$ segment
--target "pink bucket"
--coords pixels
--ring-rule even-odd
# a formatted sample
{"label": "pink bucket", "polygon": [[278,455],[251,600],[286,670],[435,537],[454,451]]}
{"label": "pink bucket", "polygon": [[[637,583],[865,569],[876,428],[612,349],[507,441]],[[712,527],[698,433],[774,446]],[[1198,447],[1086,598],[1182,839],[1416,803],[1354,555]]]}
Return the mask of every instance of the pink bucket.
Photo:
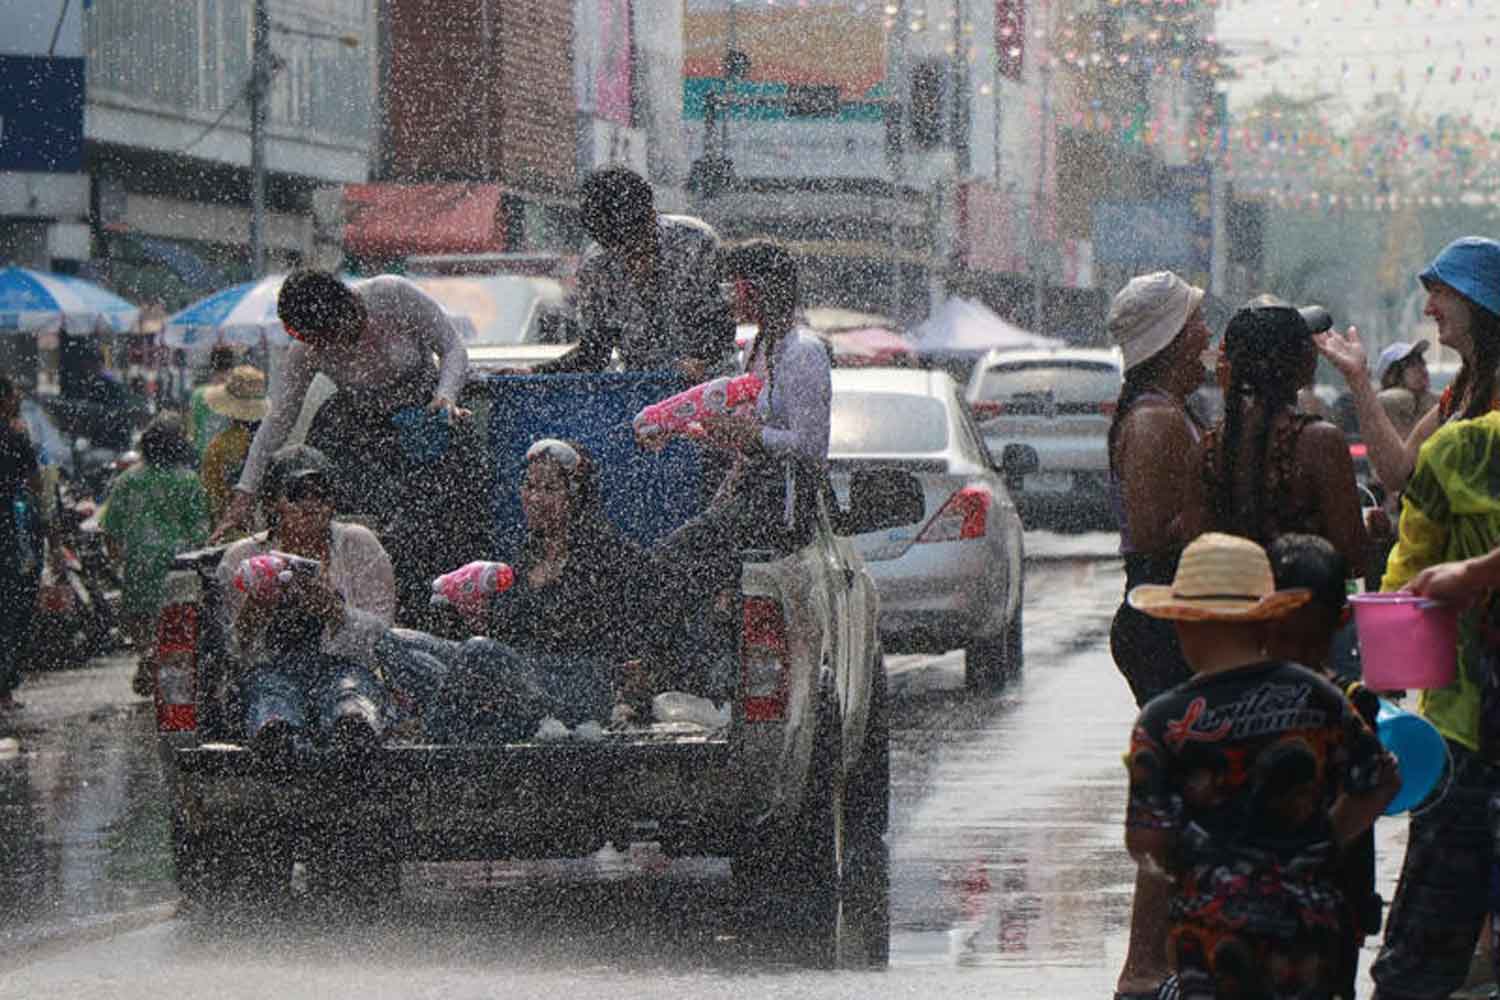
{"label": "pink bucket", "polygon": [[1456,676],[1458,612],[1449,605],[1409,593],[1375,593],[1350,596],[1358,637],[1364,685],[1375,691],[1442,688],[1453,682]]}

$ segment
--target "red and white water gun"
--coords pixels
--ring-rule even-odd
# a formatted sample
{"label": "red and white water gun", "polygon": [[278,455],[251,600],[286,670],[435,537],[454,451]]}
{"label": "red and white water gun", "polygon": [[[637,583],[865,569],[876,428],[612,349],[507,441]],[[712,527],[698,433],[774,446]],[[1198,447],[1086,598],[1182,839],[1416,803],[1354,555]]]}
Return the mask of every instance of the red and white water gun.
{"label": "red and white water gun", "polygon": [[321,569],[321,564],[317,561],[281,552],[270,552],[249,557],[237,567],[230,581],[234,588],[254,599],[264,602],[270,602],[278,599],[286,585],[291,583],[294,575],[316,576]]}
{"label": "red and white water gun", "polygon": [[430,604],[437,607],[452,606],[472,625],[477,625],[489,600],[506,591],[515,583],[515,572],[508,563],[488,561],[475,561],[434,579],[431,584],[432,592]]}
{"label": "red and white water gun", "polygon": [[668,437],[680,434],[698,434],[701,430],[701,420],[711,415],[724,415],[748,404],[753,404],[762,390],[763,382],[759,376],[747,373],[739,376],[723,376],[698,385],[642,409],[632,421],[636,435],[641,438]]}

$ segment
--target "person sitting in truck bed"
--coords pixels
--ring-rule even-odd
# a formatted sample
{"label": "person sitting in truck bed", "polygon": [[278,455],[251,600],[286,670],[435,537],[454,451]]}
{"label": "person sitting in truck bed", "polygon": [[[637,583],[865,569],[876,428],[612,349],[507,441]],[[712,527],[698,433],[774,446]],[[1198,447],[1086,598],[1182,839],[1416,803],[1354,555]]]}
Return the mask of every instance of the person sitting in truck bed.
{"label": "person sitting in truck bed", "polygon": [[[269,531],[235,542],[226,552],[217,571],[231,646],[248,669],[237,687],[246,736],[259,751],[274,757],[330,738],[339,749],[354,751],[370,747],[382,737],[386,718],[387,689],[370,668],[377,642],[390,630],[397,604],[392,562],[377,537],[364,526],[334,522],[332,464],[317,448],[291,445],[271,456],[258,496]],[[284,554],[312,562],[271,561],[272,554]]]}
{"label": "person sitting in truck bed", "polygon": [[546,437],[528,447],[519,491],[528,533],[513,564],[514,580],[507,590],[490,598],[480,628],[482,635],[463,642],[452,671],[426,715],[428,735],[461,741],[528,738],[544,718],[554,717],[568,725],[608,721],[618,692],[632,702],[649,695],[650,673],[636,663],[652,657],[649,557],[618,533],[602,510],[596,464],[584,445]]}

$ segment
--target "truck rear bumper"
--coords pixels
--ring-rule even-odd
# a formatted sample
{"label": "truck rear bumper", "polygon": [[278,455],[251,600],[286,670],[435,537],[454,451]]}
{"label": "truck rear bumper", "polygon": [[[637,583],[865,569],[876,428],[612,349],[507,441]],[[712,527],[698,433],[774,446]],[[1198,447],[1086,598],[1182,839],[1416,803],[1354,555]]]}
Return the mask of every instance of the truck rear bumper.
{"label": "truck rear bumper", "polygon": [[509,857],[555,857],[590,853],[608,841],[657,840],[669,854],[730,854],[769,810],[768,791],[738,780],[729,741],[706,739],[656,743],[536,744],[386,747],[356,761],[316,752],[282,768],[235,744],[214,744],[174,750],[179,820],[190,833],[232,824],[274,825],[314,852],[322,842],[355,834],[383,854],[408,860],[452,860]]}

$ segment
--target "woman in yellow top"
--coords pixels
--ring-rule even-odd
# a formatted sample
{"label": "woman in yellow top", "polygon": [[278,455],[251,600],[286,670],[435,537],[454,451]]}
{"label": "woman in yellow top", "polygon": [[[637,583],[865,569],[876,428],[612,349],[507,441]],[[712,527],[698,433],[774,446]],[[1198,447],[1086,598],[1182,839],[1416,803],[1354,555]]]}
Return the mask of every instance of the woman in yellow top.
{"label": "woman in yellow top", "polygon": [[214,413],[228,420],[229,425],[215,435],[203,451],[200,467],[200,477],[209,500],[213,523],[219,523],[233,497],[233,490],[240,477],[251,442],[261,422],[270,412],[266,376],[251,364],[234,367],[224,383],[208,387],[204,394],[204,404]]}
{"label": "woman in yellow top", "polygon": [[[1446,996],[1463,986],[1487,907],[1493,844],[1488,822],[1489,803],[1500,791],[1499,742],[1486,737],[1500,715],[1484,707],[1489,659],[1484,655],[1493,618],[1492,597],[1464,611],[1459,620],[1457,677],[1449,686],[1422,692],[1419,710],[1444,735],[1452,760],[1449,783],[1412,814],[1400,886],[1388,917],[1384,942],[1371,971],[1381,996]],[[1477,559],[1500,547],[1500,413],[1491,411],[1477,418],[1455,421],[1438,429],[1422,448],[1403,497],[1399,539],[1387,565],[1381,590],[1394,591],[1432,576],[1427,570],[1440,564]]]}

